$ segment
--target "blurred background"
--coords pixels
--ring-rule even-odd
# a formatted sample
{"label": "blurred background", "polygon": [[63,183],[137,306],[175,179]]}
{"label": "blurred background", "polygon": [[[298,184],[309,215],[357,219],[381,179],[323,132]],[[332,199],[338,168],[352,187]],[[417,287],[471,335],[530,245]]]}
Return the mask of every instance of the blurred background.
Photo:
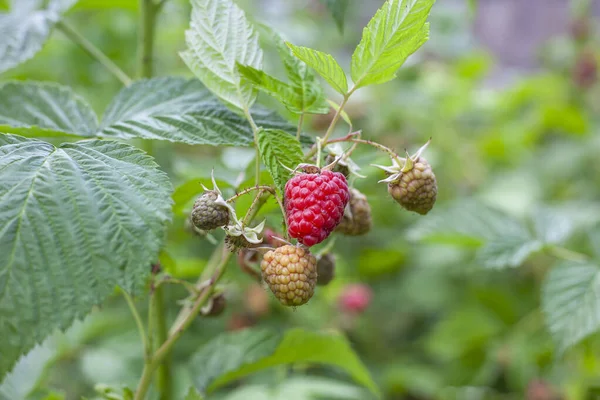
{"label": "blurred background", "polygon": [[[476,254],[492,225],[502,234],[503,221],[515,219],[527,225],[540,209],[561,209],[579,227],[589,228],[599,221],[600,177],[600,87],[597,83],[597,66],[600,54],[600,0],[438,0],[431,15],[431,40],[400,69],[397,80],[358,91],[347,106],[348,113],[365,138],[377,140],[397,150],[414,151],[430,138],[434,138],[425,155],[432,165],[439,184],[437,208],[425,217],[402,210],[376,181],[384,177],[369,163],[386,164],[385,154],[362,148],[352,156],[369,178],[353,180],[353,185],[367,195],[373,209],[374,229],[359,239],[337,236],[332,251],[336,258],[336,277],[327,287],[320,287],[308,305],[292,310],[281,307],[272,295],[231,261],[224,280],[226,309],[219,317],[199,319],[174,351],[176,390],[180,399],[192,380],[186,364],[194,350],[222,331],[251,327],[338,329],[344,331],[386,397],[399,400],[452,399],[590,400],[600,398],[600,341],[594,335],[562,353],[549,332],[540,304],[542,280],[557,259],[543,252],[512,262],[509,268],[495,268]],[[116,294],[105,306],[68,331],[49,340],[19,367],[41,375],[34,397],[54,391],[67,393],[67,399],[93,398],[96,382],[134,387],[143,368],[142,351],[132,318],[123,299]],[[195,279],[201,272],[213,247],[208,239],[195,236],[184,227],[188,211],[214,167],[217,180],[228,193],[245,180],[244,173],[252,159],[253,150],[138,142],[153,153],[175,184],[175,218],[161,259],[163,270],[178,278]],[[364,26],[383,2],[372,0],[349,1],[342,31],[325,5],[319,0],[238,0],[251,19],[271,25],[293,43],[331,52],[346,69]],[[57,30],[37,57],[4,74],[1,79],[47,80],[69,85],[101,114],[122,84]],[[82,0],[67,14],[67,20],[127,72],[135,71],[137,0]],[[281,387],[281,399],[368,399],[368,395],[335,370],[324,368],[281,368],[257,374],[220,392],[215,398],[267,399],[257,387]],[[168,0],[158,20],[155,61],[157,75],[192,76],[177,53],[182,50],[191,7],[185,0]],[[595,249],[587,234],[575,230],[564,246],[587,255]],[[174,318],[185,291],[173,287],[166,290],[167,318]],[[307,118],[306,133],[322,133],[332,115]],[[274,204],[268,204],[263,213],[274,231],[280,229]],[[292,118],[265,95],[261,102]],[[264,61],[268,69],[277,70],[278,60]],[[338,135],[346,134],[348,128],[340,123]]]}

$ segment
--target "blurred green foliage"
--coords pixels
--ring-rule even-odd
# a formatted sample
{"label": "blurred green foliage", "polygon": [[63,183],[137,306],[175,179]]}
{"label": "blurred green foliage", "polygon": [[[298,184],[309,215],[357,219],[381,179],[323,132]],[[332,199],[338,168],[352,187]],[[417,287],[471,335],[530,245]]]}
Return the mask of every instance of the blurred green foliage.
{"label": "blurred green foliage", "polygon": [[[183,398],[194,378],[187,369],[191,354],[222,331],[253,325],[278,328],[342,328],[387,399],[593,399],[600,386],[599,340],[595,335],[563,353],[550,334],[540,304],[542,281],[557,258],[545,251],[546,241],[542,240],[516,260],[498,261],[481,250],[493,238],[515,238],[506,232],[522,227],[529,232],[510,247],[534,238],[536,216],[545,206],[560,210],[574,227],[560,242],[573,251],[599,256],[599,231],[587,233],[600,217],[600,187],[599,84],[583,84],[577,68],[584,52],[598,49],[598,37],[592,35],[584,44],[567,36],[554,38],[540,52],[540,67],[509,82],[495,82],[497,63],[491,54],[473,44],[467,14],[450,10],[477,2],[446,6],[440,0],[433,10],[431,42],[404,67],[395,81],[359,92],[346,110],[365,138],[376,139],[393,148],[415,150],[430,137],[434,138],[426,156],[433,166],[439,184],[437,209],[423,218],[403,211],[376,181],[383,176],[370,163],[385,163],[385,154],[360,149],[353,157],[368,177],[353,182],[371,201],[375,229],[363,238],[336,238],[334,251],[338,258],[336,278],[328,287],[321,287],[309,304],[294,311],[284,309],[232,262],[226,276],[227,311],[219,318],[199,320],[173,352],[177,398]],[[5,383],[0,399],[15,399],[32,389],[34,399],[52,399],[53,393],[66,393],[68,400],[94,396],[94,384],[135,387],[143,363],[141,346],[125,305],[117,296],[65,334],[48,339],[19,365],[37,379]],[[244,150],[160,143],[151,146],[156,159],[175,183],[175,218],[161,260],[166,271],[178,278],[194,278],[201,273],[213,246],[209,241],[190,234],[184,227],[187,212],[203,184],[209,186],[212,168],[222,190],[233,195],[233,187],[247,187],[245,172],[253,167]],[[239,2],[252,16],[279,29],[294,42],[333,52],[346,66],[365,22],[378,5],[349,3],[343,36],[321,2],[266,2],[247,0]],[[3,79],[53,81],[73,87],[100,115],[122,84],[59,32],[55,32],[39,55],[3,75]],[[347,377],[328,368],[277,368],[245,378],[247,385],[227,385],[216,395],[223,399],[286,398],[294,392],[298,399],[321,398],[366,399]],[[84,35],[127,72],[135,70],[137,1],[81,0],[66,17]],[[169,0],[158,19],[155,66],[158,75],[192,76],[176,53],[183,49],[190,8],[185,0]],[[373,288],[373,300],[365,314],[349,316],[339,312],[337,298],[346,283],[360,281]],[[168,318],[173,318],[185,293],[181,288],[167,290]],[[279,229],[278,218],[267,215],[278,207],[272,199],[262,212],[274,229]],[[309,130],[322,131],[324,116],[308,117]],[[547,231],[554,235],[559,224],[552,219]],[[261,102],[273,105],[264,95]]]}

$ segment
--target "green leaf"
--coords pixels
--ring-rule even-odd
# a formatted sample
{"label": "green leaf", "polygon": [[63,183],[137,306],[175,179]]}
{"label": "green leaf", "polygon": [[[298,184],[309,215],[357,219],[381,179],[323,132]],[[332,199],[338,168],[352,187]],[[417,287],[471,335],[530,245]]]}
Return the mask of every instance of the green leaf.
{"label": "green leaf", "polygon": [[12,6],[8,12],[0,12],[0,49],[0,73],[4,72],[33,57],[37,52],[41,50],[56,22],[60,20],[61,14],[69,9],[76,0],[51,0],[43,2],[38,0],[18,0],[10,2]]}
{"label": "green leaf", "polygon": [[409,239],[441,244],[450,244],[468,247],[477,247],[476,260],[487,268],[495,268],[518,267],[533,253],[541,250],[544,246],[544,240],[532,235],[523,224],[503,212],[494,209],[474,200],[461,200],[449,208],[433,210],[426,219],[422,220],[408,231]]}
{"label": "green leaf", "polygon": [[546,317],[548,327],[553,336],[563,349],[573,345],[593,333],[597,332],[600,327],[600,269],[597,264],[566,262],[552,269],[546,277],[542,290],[542,307]]}
{"label": "green leaf", "polygon": [[[282,90],[285,94],[285,98],[289,104],[288,109],[293,112],[304,113],[324,114],[329,112],[329,108],[326,102],[326,98],[322,88],[313,70],[307,66],[304,62],[295,57],[280,35],[271,28],[261,24],[261,34],[268,37],[274,44],[279,54],[284,66],[289,82]],[[267,91],[265,87],[261,89]],[[287,102],[280,99],[283,103]]]}
{"label": "green leaf", "polygon": [[184,400],[203,400],[203,397],[197,392],[195,388],[191,387],[190,387],[188,392]]}
{"label": "green leaf", "polygon": [[470,246],[479,246],[489,240],[505,236],[522,236],[525,229],[522,224],[505,213],[490,207],[477,200],[469,199],[461,199],[449,207],[445,208],[436,208],[428,214],[428,218],[422,219],[407,231],[409,239],[442,244],[458,244]]}
{"label": "green leaf", "polygon": [[352,56],[351,69],[351,75],[356,88],[374,84],[384,83],[394,78],[396,72],[411,54],[420,48],[429,39],[429,25],[426,21],[435,0],[387,0],[364,29],[362,38]]}
{"label": "green leaf", "polygon": [[570,218],[565,211],[546,207],[537,207],[532,217],[534,232],[533,236],[524,226],[519,230],[514,229],[490,240],[478,251],[477,257],[486,267],[493,268],[518,267],[532,254],[541,250],[547,245],[557,244],[566,240],[573,231],[574,226]]}
{"label": "green leaf", "polygon": [[316,71],[319,75],[329,83],[335,90],[344,95],[348,92],[348,86],[346,76],[342,68],[333,57],[329,54],[305,47],[297,46],[287,42],[286,43],[294,55]]}
{"label": "green leaf", "polygon": [[[160,140],[191,144],[226,145],[249,146],[253,144],[253,132],[246,119],[226,107],[197,80],[171,77],[161,77],[136,82],[120,91],[107,108],[100,127],[90,106],[67,87],[51,84],[31,82],[10,82],[0,86],[0,130],[32,137],[47,137],[71,135],[86,137],[94,136],[125,139],[138,138]],[[268,128],[279,129],[295,134],[296,128],[274,112],[261,107],[254,107],[251,112],[257,124]]]}
{"label": "green leaf", "polygon": [[345,371],[357,382],[363,385],[379,397],[379,390],[371,378],[368,371],[354,352],[346,339],[342,335],[334,333],[319,333],[298,329],[291,329],[282,337],[264,330],[250,330],[222,335],[208,343],[193,356],[191,363],[196,388],[202,392],[210,392],[237,379],[261,370],[275,366],[299,363],[311,363],[335,366]]}
{"label": "green leaf", "polygon": [[532,238],[529,234],[524,231],[522,235],[518,235],[500,236],[491,240],[478,250],[477,255],[477,260],[483,264],[486,268],[496,268],[517,267],[521,266],[526,259],[532,254],[541,250],[544,245],[541,241]]}
{"label": "green leaf", "polygon": [[68,87],[47,83],[19,82],[8,82],[0,85],[0,131],[38,137],[46,137],[70,135],[85,136],[94,136],[98,125],[97,118],[90,106]]}
{"label": "green leaf", "polygon": [[271,383],[267,384],[245,384],[241,387],[235,390],[229,391],[223,400],[314,400],[318,399],[339,400],[365,400],[372,399],[374,395],[371,395],[363,389],[354,385],[342,381],[316,376],[291,376],[276,384]]}
{"label": "green leaf", "polygon": [[192,0],[192,13],[190,27],[186,32],[187,50],[179,54],[190,69],[205,85],[209,89],[224,101],[240,109],[245,109],[250,107],[256,99],[256,90],[248,83],[242,80],[236,68],[236,63],[260,69],[262,65],[262,51],[259,46],[257,33],[247,20],[243,11],[231,0]]}
{"label": "green leaf", "polygon": [[547,244],[557,244],[566,240],[571,234],[575,228],[569,216],[563,211],[545,207],[538,207],[533,216],[534,229],[537,238],[541,241]]}
{"label": "green leaf", "polygon": [[285,68],[288,77],[301,100],[302,107],[307,113],[324,114],[328,113],[329,109],[324,91],[313,70],[304,62],[294,56],[291,50],[286,43],[277,33],[273,32],[272,37],[274,38],[277,49]]}
{"label": "green leaf", "polygon": [[206,344],[197,352],[193,355],[190,364],[195,387],[201,392],[216,388],[215,382],[222,376],[236,371],[244,365],[251,365],[273,354],[281,340],[281,336],[271,331],[262,329],[248,329],[226,334],[221,334]]}
{"label": "green leaf", "polygon": [[324,3],[329,10],[340,32],[343,32],[344,28],[344,21],[349,2],[348,0],[319,0]]}
{"label": "green leaf", "polygon": [[132,10],[137,10],[139,1],[137,0],[79,0],[73,9],[75,11],[80,10],[97,9],[101,9],[118,8]]}
{"label": "green leaf", "polygon": [[313,90],[319,86],[293,86],[282,81],[264,72],[248,66],[238,65],[239,72],[249,81],[259,89],[274,97],[279,101],[291,112],[299,114],[306,113],[321,114],[325,114],[329,112],[329,107],[321,91]]}
{"label": "green leaf", "polygon": [[593,228],[588,232],[589,241],[591,245],[592,250],[596,258],[600,259],[600,226],[597,226]]}
{"label": "green leaf", "polygon": [[35,388],[38,381],[42,376],[47,364],[55,355],[55,350],[48,339],[41,345],[37,346],[25,356],[21,358],[15,366],[13,370],[2,379],[0,377],[0,400],[22,400],[26,399],[29,393]]}
{"label": "green leaf", "polygon": [[98,134],[105,137],[157,139],[190,144],[230,145],[249,146],[253,140],[253,133],[245,118],[233,112],[219,102],[217,98],[196,79],[190,80],[180,78],[166,77],[139,81],[124,89],[114,98],[104,114]]}
{"label": "green leaf", "polygon": [[19,356],[27,352],[56,329],[65,329],[112,293],[116,284],[133,293],[143,286],[150,271],[149,265],[157,258],[171,213],[171,186],[167,177],[150,157],[137,148],[120,142],[91,140],[65,144],[56,147],[44,142],[2,133],[0,140],[0,259],[0,377],[10,370]]}
{"label": "green leaf", "polygon": [[258,132],[258,146],[263,162],[271,174],[276,185],[280,192],[284,192],[285,185],[291,174],[285,167],[293,169],[303,161],[303,154],[301,146],[299,142],[296,138],[281,130],[263,129]]}

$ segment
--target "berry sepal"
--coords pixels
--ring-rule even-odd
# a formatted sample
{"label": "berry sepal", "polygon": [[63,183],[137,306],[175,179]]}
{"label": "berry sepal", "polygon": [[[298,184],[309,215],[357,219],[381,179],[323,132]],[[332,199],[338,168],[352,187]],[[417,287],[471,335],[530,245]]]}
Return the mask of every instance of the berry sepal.
{"label": "berry sepal", "polygon": [[379,183],[394,183],[400,180],[403,174],[409,172],[414,168],[414,164],[419,160],[422,154],[431,142],[430,138],[415,154],[411,156],[407,153],[407,158],[399,157],[391,157],[392,166],[385,166],[374,164],[370,164],[373,166],[381,169],[390,175],[385,179],[379,181]]}

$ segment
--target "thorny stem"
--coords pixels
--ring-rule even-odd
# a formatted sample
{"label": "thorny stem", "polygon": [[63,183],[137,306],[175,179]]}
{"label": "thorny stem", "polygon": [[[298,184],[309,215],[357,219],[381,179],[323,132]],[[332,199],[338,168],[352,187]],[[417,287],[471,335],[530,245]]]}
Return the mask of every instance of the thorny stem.
{"label": "thorny stem", "polygon": [[251,192],[255,190],[260,190],[269,192],[273,194],[275,194],[275,190],[270,186],[262,185],[258,185],[260,186],[254,186],[243,190],[238,193],[225,201],[229,203],[246,194]]}
{"label": "thorny stem", "polygon": [[151,350],[149,346],[148,339],[142,320],[138,311],[132,298],[125,290],[121,289],[121,291],[128,305],[136,323],[139,333],[143,346],[145,354],[149,354]]}
{"label": "thorny stem", "polygon": [[354,150],[357,144],[366,144],[388,153],[391,157],[397,161],[399,165],[402,165],[403,158],[399,157],[399,155],[391,149],[379,143],[369,140],[364,139],[360,139],[360,131],[355,131],[357,132],[352,132],[345,136],[340,138],[329,140],[323,144],[324,146],[330,144],[334,143],[347,142],[351,142],[355,144],[346,152],[345,159]]}
{"label": "thorny stem", "polygon": [[242,221],[242,227],[246,226],[247,225],[249,216],[253,214],[254,210],[258,203],[259,198],[265,193],[265,190],[260,189],[255,197]]}
{"label": "thorny stem", "polygon": [[107,56],[99,49],[73,28],[69,23],[64,20],[57,22],[55,26],[60,30],[72,41],[76,44],[89,55],[100,63],[120,81],[126,86],[128,86],[132,83],[132,79],[124,72]]}

